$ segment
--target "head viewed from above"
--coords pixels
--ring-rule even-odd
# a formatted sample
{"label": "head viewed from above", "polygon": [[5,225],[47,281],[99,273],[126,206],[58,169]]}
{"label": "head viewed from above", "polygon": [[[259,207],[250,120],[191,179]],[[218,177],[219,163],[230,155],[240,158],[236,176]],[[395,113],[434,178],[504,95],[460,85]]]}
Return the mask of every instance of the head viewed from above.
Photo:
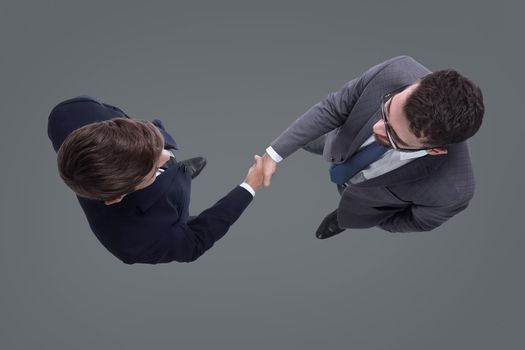
{"label": "head viewed from above", "polygon": [[434,155],[447,153],[445,145],[461,142],[474,135],[480,128],[484,112],[483,98],[480,88],[471,81],[454,70],[442,70],[430,74],[411,85],[390,92],[383,96],[381,102],[381,112],[382,118],[372,127],[377,142],[386,146],[403,151],[411,151],[426,150],[428,154]]}
{"label": "head viewed from above", "polygon": [[60,176],[69,187],[78,195],[86,198],[102,200],[107,204],[119,203],[125,195],[151,185],[155,180],[156,170],[169,159],[169,154],[163,150],[164,141],[160,132],[153,124],[149,122],[123,118],[116,118],[110,120],[89,124],[82,127],[72,132],[63,143],[58,151],[57,160]]}

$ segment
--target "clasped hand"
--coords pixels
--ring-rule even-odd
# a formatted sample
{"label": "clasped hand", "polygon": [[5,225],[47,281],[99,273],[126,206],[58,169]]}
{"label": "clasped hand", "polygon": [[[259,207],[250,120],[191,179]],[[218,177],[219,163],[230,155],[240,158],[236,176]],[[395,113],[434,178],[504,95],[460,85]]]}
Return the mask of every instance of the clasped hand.
{"label": "clasped hand", "polygon": [[268,154],[264,154],[263,158],[258,155],[254,156],[255,163],[251,166],[246,177],[244,181],[250,185],[255,192],[263,186],[267,187],[270,185],[271,179],[276,170],[276,163]]}

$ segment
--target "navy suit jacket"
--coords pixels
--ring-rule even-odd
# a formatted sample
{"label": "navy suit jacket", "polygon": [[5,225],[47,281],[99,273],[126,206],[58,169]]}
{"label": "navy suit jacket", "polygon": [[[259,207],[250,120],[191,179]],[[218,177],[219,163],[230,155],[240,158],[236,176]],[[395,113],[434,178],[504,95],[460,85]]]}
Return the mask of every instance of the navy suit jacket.
{"label": "navy suit jacket", "polygon": [[[244,188],[237,186],[214,205],[191,220],[188,213],[190,198],[191,177],[182,164],[176,163],[156,178],[152,185],[127,195],[119,204],[105,205],[103,201],[77,197],[92,230],[100,242],[114,255],[126,264],[145,263],[154,264],[174,261],[189,262],[198,258],[226,233],[231,225],[237,220],[253,199],[252,195]],[[89,96],[80,96],[58,104],[51,112],[48,121],[48,135],[56,152],[71,132],[87,124],[117,117],[128,117],[123,111],[116,107],[104,104]],[[164,136],[166,148],[177,148],[175,141],[165,130],[161,122],[155,119],[154,123]]]}

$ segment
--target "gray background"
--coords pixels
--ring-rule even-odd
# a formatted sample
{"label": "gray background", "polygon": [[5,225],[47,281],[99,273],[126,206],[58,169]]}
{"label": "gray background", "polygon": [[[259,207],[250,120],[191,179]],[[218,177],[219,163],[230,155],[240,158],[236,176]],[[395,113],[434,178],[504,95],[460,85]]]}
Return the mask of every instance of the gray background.
{"label": "gray background", "polygon": [[[0,248],[0,349],[122,349],[179,348],[202,349],[513,349],[524,348],[524,237],[518,221],[521,209],[523,165],[519,165],[523,135],[523,41],[522,8],[502,1],[489,5],[477,1],[393,2],[253,2],[89,2],[53,1],[43,2],[1,1],[0,16],[2,197]],[[337,206],[338,194],[327,178],[328,163],[301,150],[280,165],[270,188],[259,192],[251,206],[220,242],[193,264],[123,265],[105,250],[90,231],[75,198],[58,179],[54,154],[46,134],[47,114],[56,103],[79,94],[89,94],[119,106],[135,118],[161,118],[182,147],[179,159],[201,154],[209,159],[208,167],[193,185],[191,212],[200,212],[242,181],[255,153],[259,153],[307,108],[374,64],[401,54],[409,54],[433,70],[452,66],[477,81],[484,91],[487,115],[481,130],[470,142],[477,179],[477,193],[467,210],[430,233],[389,234],[376,229],[347,231],[335,238],[319,242],[313,234],[323,217]]]}

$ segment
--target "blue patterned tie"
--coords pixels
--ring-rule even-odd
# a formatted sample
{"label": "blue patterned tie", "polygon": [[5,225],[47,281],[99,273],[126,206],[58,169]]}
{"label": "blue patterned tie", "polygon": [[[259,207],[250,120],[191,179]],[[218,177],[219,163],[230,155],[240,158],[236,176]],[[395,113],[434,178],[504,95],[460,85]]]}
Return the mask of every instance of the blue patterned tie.
{"label": "blue patterned tie", "polygon": [[356,174],[363,169],[381,157],[387,150],[385,147],[375,142],[374,142],[362,148],[344,163],[338,164],[333,164],[330,169],[330,175],[331,181],[339,185],[342,185],[352,178]]}

